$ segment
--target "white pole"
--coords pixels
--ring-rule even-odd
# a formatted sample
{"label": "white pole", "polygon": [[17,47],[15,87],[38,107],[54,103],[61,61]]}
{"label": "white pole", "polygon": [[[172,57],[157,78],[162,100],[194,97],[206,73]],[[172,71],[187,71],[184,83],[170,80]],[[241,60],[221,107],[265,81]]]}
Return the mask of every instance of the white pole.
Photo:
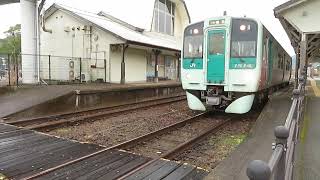
{"label": "white pole", "polygon": [[[37,53],[37,20],[36,16],[37,12],[36,4],[36,0],[21,0],[20,2],[21,14],[21,42],[22,64],[22,82],[25,84],[33,84],[37,82],[37,58],[35,54]],[[26,55],[26,54],[30,54],[31,55]]]}

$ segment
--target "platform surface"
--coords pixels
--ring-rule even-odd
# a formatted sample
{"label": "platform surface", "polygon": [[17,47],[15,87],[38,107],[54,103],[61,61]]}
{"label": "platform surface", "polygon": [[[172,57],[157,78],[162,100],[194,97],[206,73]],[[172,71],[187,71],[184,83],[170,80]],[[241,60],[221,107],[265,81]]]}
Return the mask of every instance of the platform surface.
{"label": "platform surface", "polygon": [[27,88],[21,87],[18,91],[11,93],[0,93],[0,118],[4,117],[17,112],[27,109],[31,107],[68,94],[68,93],[72,93],[76,90],[87,94],[112,91],[116,91],[149,88],[165,87],[176,86],[180,86],[181,83],[174,81],[162,81],[158,83],[146,82],[142,83],[133,83],[121,85],[122,84],[98,84],[66,85],[60,85],[38,86],[30,86]]}
{"label": "platform surface", "polygon": [[309,79],[310,85],[307,92],[304,116],[303,122],[300,126],[300,134],[299,141],[297,145],[296,161],[295,165],[294,174],[294,179],[298,180],[303,179],[312,180],[316,180],[320,179],[320,118],[320,81],[316,81],[312,79]]}
{"label": "platform surface", "polygon": [[272,144],[274,141],[274,127],[284,124],[287,114],[289,111],[292,100],[290,99],[291,91],[287,91],[283,92],[278,92],[273,95],[272,96],[267,104],[264,108],[252,129],[249,134],[246,140],[228,157],[219,164],[206,178],[211,180],[248,180],[246,173],[246,169],[248,165],[251,161],[256,159],[263,160],[267,163],[272,153]]}
{"label": "platform surface", "polygon": [[[97,145],[76,142],[47,135],[33,131],[18,128],[10,125],[0,124],[0,179],[20,179],[29,177],[45,170],[50,169],[70,161],[98,151],[105,148]],[[95,179],[116,179],[124,175],[152,159],[120,150],[107,150],[102,153],[63,167],[36,178],[37,179]],[[159,159],[126,178],[127,179],[170,179],[174,180],[179,179],[202,179],[208,172],[193,166],[161,159]]]}
{"label": "platform surface", "polygon": [[26,109],[30,107],[50,100],[69,93],[73,91],[75,89],[71,86],[34,86],[36,87],[24,89],[11,94],[12,93],[8,93],[0,96],[0,118],[22,110]]}

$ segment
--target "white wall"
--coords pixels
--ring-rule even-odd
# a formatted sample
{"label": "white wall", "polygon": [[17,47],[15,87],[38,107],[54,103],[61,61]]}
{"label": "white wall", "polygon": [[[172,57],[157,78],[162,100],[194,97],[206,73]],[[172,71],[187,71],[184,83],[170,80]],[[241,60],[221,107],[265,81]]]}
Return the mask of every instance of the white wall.
{"label": "white wall", "polygon": [[120,83],[121,77],[121,62],[122,56],[120,47],[115,51],[111,51],[110,54],[110,66],[111,71],[110,75],[111,77],[110,79],[112,83]]}
{"label": "white wall", "polygon": [[[130,48],[130,47],[126,50],[125,57],[125,69],[126,67],[125,81],[129,83],[132,82],[146,81],[147,63],[147,52],[146,50]],[[117,50],[110,53],[111,65],[111,82],[114,83],[119,83],[121,79],[121,67],[122,55],[121,48],[118,48]]]}
{"label": "white wall", "polygon": [[144,50],[129,48],[126,53],[126,60],[125,58],[126,64],[126,82],[145,81],[146,81],[146,76],[147,68],[146,63],[147,65],[147,55],[145,50]]}
{"label": "white wall", "polygon": [[[58,10],[45,20],[47,29],[52,29],[52,34],[44,32],[41,32],[41,54],[48,54],[58,56],[74,57],[75,65],[74,69],[75,77],[79,77],[79,57],[82,57],[82,74],[85,74],[87,80],[104,79],[105,74],[104,67],[104,63],[102,59],[106,58],[107,72],[107,82],[120,83],[121,75],[121,65],[122,55],[120,45],[117,49],[110,50],[110,44],[121,44],[125,42],[109,33],[94,26],[92,29],[91,44],[90,41],[89,31],[85,32],[83,29],[86,24],[89,30],[90,25],[86,22],[76,18],[68,13]],[[131,82],[146,81],[147,71],[147,51],[150,53],[150,48],[142,47],[149,50],[145,50],[129,47],[126,52],[125,56],[126,68],[126,82]],[[61,57],[51,57],[51,67],[52,71],[51,76],[53,80],[70,80],[69,75],[70,68],[69,65],[71,58]],[[44,79],[48,79],[48,57],[41,57],[41,77]],[[165,38],[174,39],[179,38],[175,36],[159,35]],[[178,22],[176,31],[179,32],[182,30]],[[162,51],[167,55],[173,55],[173,52]],[[70,28],[70,32],[65,31],[66,26]],[[159,73],[160,77],[164,72],[160,71]],[[96,55],[99,60],[95,63]],[[180,18],[177,12],[176,18]],[[92,68],[92,65],[96,65],[96,68]],[[73,26],[76,30],[72,30]],[[76,29],[80,26],[80,30]],[[85,58],[92,58],[90,60]]]}
{"label": "white wall", "polygon": [[[51,75],[52,79],[61,80],[69,80],[69,69],[70,71],[69,63],[72,57],[74,57],[75,65],[74,69],[75,77],[79,77],[80,73],[79,62],[79,57],[82,57],[82,72],[86,77],[86,81],[94,81],[97,79],[104,79],[105,75],[104,64],[104,59],[106,59],[107,71],[106,76],[106,80],[108,83],[110,79],[109,74],[109,48],[110,44],[123,43],[123,42],[109,33],[102,30],[94,26],[92,28],[92,34],[90,37],[90,26],[85,22],[59,10],[46,19],[46,25],[47,29],[52,29],[52,34],[41,31],[41,54],[52,55],[51,62]],[[41,78],[48,79],[48,57],[41,57]],[[70,32],[64,31],[68,26]],[[86,24],[87,26],[87,31],[83,30]],[[55,56],[66,56],[64,57],[53,57]],[[94,64],[96,68],[90,67]]]}
{"label": "white wall", "polygon": [[[93,49],[91,56],[92,60],[91,64],[93,65],[95,62],[96,54],[99,60],[97,60],[97,68],[91,68],[91,76],[92,80],[94,80],[98,78],[104,78],[104,73],[105,75],[104,68],[104,63],[102,59],[106,59],[107,72],[106,77],[107,78],[107,82],[110,82],[110,73],[111,75],[110,69],[111,71],[114,69],[111,69],[110,64],[111,59],[110,54],[110,44],[119,44],[124,43],[123,41],[113,36],[113,35],[102,30],[97,28],[93,28],[93,39],[92,43]],[[99,40],[95,41],[95,39],[97,36]],[[98,44],[98,50],[97,48],[96,50],[97,46]]]}

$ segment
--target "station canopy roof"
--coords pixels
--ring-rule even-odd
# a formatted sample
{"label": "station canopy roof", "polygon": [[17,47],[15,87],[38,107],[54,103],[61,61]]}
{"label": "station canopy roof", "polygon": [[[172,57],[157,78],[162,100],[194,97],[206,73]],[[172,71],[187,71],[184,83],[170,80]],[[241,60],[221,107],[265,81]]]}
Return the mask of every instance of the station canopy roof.
{"label": "station canopy roof", "polygon": [[274,9],[275,16],[279,19],[290,39],[291,43],[295,50],[296,54],[299,54],[300,44],[302,38],[302,34],[306,34],[306,39],[307,45],[306,50],[307,58],[313,61],[320,61],[320,25],[319,21],[320,15],[320,0],[291,0],[279,6]]}
{"label": "station canopy roof", "polygon": [[13,3],[17,3],[21,1],[19,0],[0,0],[0,5],[10,4]]}
{"label": "station canopy roof", "polygon": [[[173,37],[168,38],[168,37],[153,33],[148,30],[144,30],[142,26],[138,27],[130,24],[114,17],[102,11],[100,13],[96,14],[84,11],[67,6],[59,4],[54,4],[46,10],[45,15],[46,18],[50,16],[56,11],[59,10],[63,11],[90,24],[106,31],[125,41],[130,44],[134,44],[146,46],[150,46],[154,48],[162,48],[175,51],[180,51],[181,47],[181,43],[177,38]],[[149,21],[151,27],[151,21],[147,20]],[[151,17],[152,19],[152,12]]]}

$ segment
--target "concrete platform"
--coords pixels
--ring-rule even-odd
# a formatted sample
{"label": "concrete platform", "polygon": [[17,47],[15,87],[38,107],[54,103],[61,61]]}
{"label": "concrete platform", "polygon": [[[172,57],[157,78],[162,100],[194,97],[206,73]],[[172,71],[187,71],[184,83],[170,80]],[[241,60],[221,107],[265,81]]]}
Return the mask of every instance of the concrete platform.
{"label": "concrete platform", "polygon": [[[12,126],[4,124],[0,124],[0,179],[20,179],[27,178],[41,172],[55,167],[103,149],[104,147],[91,144],[87,144],[59,138],[28,130],[22,129]],[[35,179],[89,179],[116,179],[145,163],[152,159],[120,150],[108,150],[99,154],[60,168],[36,178]],[[159,159],[126,178],[127,179],[165,179],[169,180],[184,179],[202,179],[208,172],[193,166],[167,160]]]}
{"label": "concrete platform", "polygon": [[289,111],[291,103],[291,91],[285,91],[287,92],[276,93],[272,96],[260,115],[246,140],[228,157],[217,166],[206,178],[211,180],[247,180],[246,171],[247,166],[251,160],[259,159],[260,160],[268,161],[272,153],[272,144],[274,141],[274,127],[283,124]]}
{"label": "concrete platform", "polygon": [[320,118],[320,84],[319,80],[316,84],[316,80],[310,79],[311,88],[308,88],[305,107],[304,118],[302,123],[300,126],[300,134],[299,141],[297,145],[296,158],[294,169],[294,179],[299,180],[301,179],[316,180],[320,179]]}
{"label": "concrete platform", "polygon": [[23,86],[19,88],[15,91],[0,92],[0,118],[7,116],[11,114],[25,110],[29,108],[63,96],[69,94],[75,94],[75,92],[79,92],[81,94],[89,94],[106,93],[108,92],[136,90],[150,88],[178,87],[181,87],[181,83],[173,81],[164,81],[157,83],[135,83],[122,85],[118,84],[93,84],[71,85],[60,85],[38,86]]}
{"label": "concrete platform", "polygon": [[75,88],[71,86],[35,86],[31,88],[31,87],[12,93],[6,93],[0,96],[0,118],[23,110],[38,104],[45,102],[63,95],[65,95],[75,90]]}

